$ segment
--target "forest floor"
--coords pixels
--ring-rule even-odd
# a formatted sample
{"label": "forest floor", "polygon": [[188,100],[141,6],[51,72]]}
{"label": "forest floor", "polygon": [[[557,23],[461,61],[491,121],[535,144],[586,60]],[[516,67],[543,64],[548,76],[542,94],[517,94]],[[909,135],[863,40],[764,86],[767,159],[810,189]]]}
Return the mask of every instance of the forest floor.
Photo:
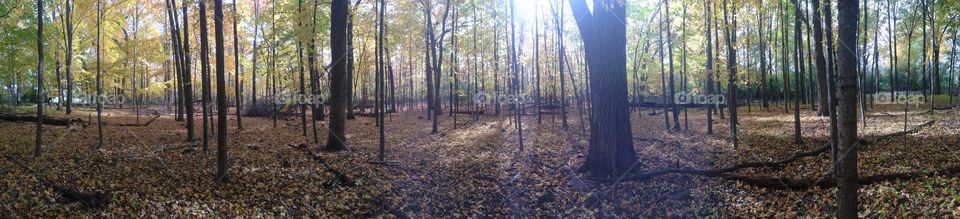
{"label": "forest floor", "polygon": [[[510,116],[483,115],[476,121],[469,115],[458,115],[455,129],[452,116],[440,116],[440,134],[431,134],[431,124],[420,109],[391,114],[386,120],[386,163],[377,163],[378,134],[374,118],[360,117],[347,123],[350,150],[341,152],[318,152],[322,144],[312,144],[312,132],[303,137],[299,117],[283,118],[275,128],[268,118],[243,117],[244,130],[236,130],[235,115],[229,116],[230,183],[220,184],[212,182],[216,167],[216,136],[212,135],[208,150],[185,143],[185,125],[164,114],[148,126],[122,126],[136,122],[130,109],[109,109],[104,115],[105,146],[97,148],[97,123],[81,126],[46,126],[43,153],[39,159],[32,158],[35,126],[28,122],[0,122],[0,215],[17,215],[34,217],[79,216],[139,217],[152,215],[177,217],[258,215],[335,217],[545,217],[580,218],[600,216],[617,217],[822,217],[834,214],[834,188],[814,187],[799,189],[766,187],[724,178],[735,177],[813,180],[829,177],[831,165],[829,153],[800,159],[780,168],[749,168],[716,177],[668,173],[648,180],[601,184],[576,171],[586,155],[589,131],[582,126],[576,111],[570,112],[570,128],[562,128],[559,117],[544,115],[539,124],[535,115],[523,117],[523,150]],[[906,130],[933,120],[934,124],[918,128],[913,132],[860,144],[859,163],[861,177],[899,173],[934,173],[930,176],[873,182],[860,188],[861,215],[875,217],[960,217],[960,175],[936,173],[960,165],[960,111],[910,109]],[[689,130],[665,132],[663,114],[650,115],[651,109],[630,113],[638,159],[634,172],[645,173],[665,168],[722,168],[745,162],[782,160],[797,152],[818,148],[828,141],[829,122],[807,109],[801,115],[804,144],[793,144],[793,115],[772,104],[771,111],[739,109],[740,148],[734,149],[729,137],[727,121],[715,117],[714,135],[705,135],[706,119],[702,109],[689,109]],[[867,139],[905,130],[903,107],[879,105],[867,113],[866,127],[859,126],[861,138]],[[99,211],[61,197],[52,185],[71,188],[87,193],[104,192],[110,196],[110,204]],[[326,120],[317,123],[321,143],[326,140]],[[89,109],[81,109],[74,116],[88,122]],[[346,175],[353,183],[337,176],[331,169]],[[47,110],[58,117],[64,117],[60,111]],[[202,130],[197,116],[198,142]],[[141,125],[153,116],[143,115]]]}

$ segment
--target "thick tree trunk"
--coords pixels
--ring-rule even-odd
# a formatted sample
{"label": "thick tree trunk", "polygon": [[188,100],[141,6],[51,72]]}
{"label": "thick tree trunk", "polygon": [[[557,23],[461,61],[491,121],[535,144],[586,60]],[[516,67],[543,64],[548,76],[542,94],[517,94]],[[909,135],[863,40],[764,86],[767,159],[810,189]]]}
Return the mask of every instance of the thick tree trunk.
{"label": "thick tree trunk", "polygon": [[586,2],[582,0],[569,0],[580,30],[586,52],[587,65],[590,70],[590,90],[592,103],[590,121],[591,131],[590,146],[586,160],[582,167],[583,170],[589,170],[594,177],[607,177],[618,176],[628,171],[635,163],[637,159],[632,142],[632,134],[629,121],[629,114],[626,77],[626,58],[625,49],[626,45],[625,24],[617,21],[626,16],[625,5],[612,0],[595,0],[592,14],[588,11]]}
{"label": "thick tree trunk", "polygon": [[217,101],[217,127],[217,131],[218,135],[217,140],[218,147],[217,154],[217,171],[216,182],[228,182],[227,147],[227,117],[225,63],[224,44],[223,5],[222,0],[214,0],[215,13],[214,18],[216,61]]}
{"label": "thick tree trunk", "polygon": [[192,142],[195,140],[194,112],[192,76],[190,61],[190,49],[188,13],[188,7],[187,0],[183,0],[182,16],[183,24],[183,35],[182,39],[183,45],[182,53],[181,57],[184,71],[182,71],[184,104],[186,116],[187,130],[187,141]]}
{"label": "thick tree trunk", "polygon": [[819,95],[818,110],[818,116],[828,116],[828,105],[827,66],[824,53],[824,43],[823,22],[820,15],[823,14],[823,9],[820,4],[820,0],[812,0],[812,5],[815,10],[813,14],[814,56],[816,66]]}
{"label": "thick tree trunk", "polygon": [[847,48],[838,50],[838,62],[846,64],[838,65],[839,81],[839,101],[838,114],[839,126],[838,135],[839,139],[838,146],[839,153],[837,179],[838,190],[837,199],[839,207],[838,218],[858,218],[858,178],[857,155],[858,147],[856,102],[857,104],[857,53],[856,48],[858,23],[858,0],[838,0],[838,17],[839,31],[838,42],[840,48]]}
{"label": "thick tree trunk", "polygon": [[331,45],[332,65],[330,89],[331,92],[329,133],[325,149],[337,151],[347,148],[345,131],[346,127],[346,104],[349,86],[347,79],[347,61],[345,57],[347,56],[347,23],[349,7],[348,0],[333,0],[331,4],[331,30],[330,39]]}

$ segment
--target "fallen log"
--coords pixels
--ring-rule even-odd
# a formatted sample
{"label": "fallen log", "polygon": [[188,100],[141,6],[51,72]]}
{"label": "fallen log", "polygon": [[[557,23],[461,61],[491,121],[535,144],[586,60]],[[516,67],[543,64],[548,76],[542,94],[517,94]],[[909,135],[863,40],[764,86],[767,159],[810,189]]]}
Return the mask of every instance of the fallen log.
{"label": "fallen log", "polygon": [[[832,177],[825,177],[817,180],[805,179],[775,178],[759,178],[740,176],[728,176],[723,179],[739,181],[744,184],[759,187],[775,189],[807,190],[814,187],[827,188],[831,188],[836,186],[836,179]],[[859,185],[868,185],[881,182],[900,180],[909,180],[918,178],[940,176],[947,176],[960,173],[960,165],[947,168],[931,172],[916,172],[883,174],[861,177],[857,180]]]}
{"label": "fallen log", "polygon": [[[802,158],[816,156],[830,150],[830,144],[825,145],[815,149],[793,154],[790,158],[772,162],[747,162],[724,168],[714,169],[673,168],[667,168],[639,175],[625,176],[617,178],[592,178],[590,180],[607,183],[612,183],[626,181],[631,181],[640,180],[638,181],[648,180],[658,176],[669,174],[690,174],[711,177],[725,176],[725,174],[747,168],[764,167],[779,169],[788,164]],[[886,139],[890,137],[904,135],[918,131],[922,128],[933,124],[935,121],[929,121],[905,131],[883,135],[871,140],[865,140],[865,142],[875,142]]]}
{"label": "fallen log", "polygon": [[808,151],[793,154],[793,156],[783,160],[772,162],[753,162],[743,163],[724,168],[716,169],[703,169],[681,168],[668,168],[644,174],[623,177],[619,179],[609,178],[593,178],[594,181],[610,183],[620,181],[648,180],[654,177],[669,174],[691,174],[712,177],[720,176],[724,174],[746,168],[762,167],[781,168],[786,165],[801,158],[815,156],[827,151],[831,148],[829,144],[824,146]]}
{"label": "fallen log", "polygon": [[[62,126],[69,126],[76,123],[78,124],[83,122],[79,119],[75,118],[63,118],[47,116],[43,116],[43,121],[41,122],[45,125]],[[6,121],[17,122],[31,122],[35,123],[37,120],[36,116],[23,115],[5,114],[0,114],[0,120]]]}
{"label": "fallen log", "polygon": [[36,176],[41,186],[45,186],[53,188],[53,190],[71,202],[79,202],[88,207],[94,209],[102,209],[109,205],[110,197],[108,194],[101,192],[96,192],[92,194],[84,193],[71,188],[58,185],[44,179],[32,169],[18,161],[15,157],[9,155],[5,155],[5,158],[9,161],[26,170],[26,172]]}

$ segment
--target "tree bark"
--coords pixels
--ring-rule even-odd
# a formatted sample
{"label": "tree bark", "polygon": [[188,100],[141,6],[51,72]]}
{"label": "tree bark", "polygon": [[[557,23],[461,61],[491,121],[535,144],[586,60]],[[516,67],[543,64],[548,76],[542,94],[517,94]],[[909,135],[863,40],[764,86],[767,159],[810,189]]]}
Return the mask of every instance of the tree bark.
{"label": "tree bark", "polygon": [[586,54],[587,66],[590,70],[590,91],[592,105],[590,119],[591,134],[590,145],[586,159],[581,169],[590,171],[593,177],[607,177],[618,176],[629,171],[637,161],[632,142],[632,134],[629,121],[629,114],[626,77],[626,58],[625,49],[626,45],[625,24],[617,20],[626,16],[625,4],[614,0],[593,0],[595,10],[590,13],[584,0],[570,0],[571,7],[580,31]]}
{"label": "tree bark", "polygon": [[38,27],[37,36],[37,56],[38,60],[37,73],[37,109],[36,130],[36,134],[34,154],[34,158],[39,158],[43,141],[43,109],[45,98],[43,77],[44,73],[44,63],[43,32],[43,15],[44,13],[42,0],[37,0],[37,29]]}
{"label": "tree bark", "polygon": [[188,13],[188,7],[187,0],[183,0],[182,10],[183,30],[182,44],[181,57],[184,71],[182,71],[184,104],[186,116],[187,130],[187,141],[191,142],[195,141],[194,114],[193,94],[192,75],[190,61],[190,49]]}
{"label": "tree bark", "polygon": [[857,49],[856,45],[858,25],[858,0],[838,0],[838,28],[839,32],[838,40],[839,48],[846,48],[838,50],[838,61],[845,64],[838,66],[839,80],[839,104],[837,117],[839,121],[838,134],[839,141],[838,146],[839,151],[837,181],[838,188],[837,200],[839,208],[838,218],[854,218],[858,217],[857,211],[858,207],[858,178],[857,155],[858,147],[856,102],[857,104]]}
{"label": "tree bark", "polygon": [[[710,6],[713,6],[712,0],[704,0],[705,5],[704,9],[705,15],[705,21],[704,25],[706,29],[705,33],[707,42],[705,47],[706,51],[706,62],[705,66],[706,70],[706,95],[713,95],[714,91],[714,75],[716,70],[714,68],[713,42],[711,26],[711,21],[714,17]],[[710,104],[707,108],[707,132],[706,130],[707,135],[713,135],[713,113],[715,104]]]}
{"label": "tree bark", "polygon": [[[728,10],[727,1],[724,0],[724,14],[725,32],[728,56],[727,68],[728,72],[728,84],[727,105],[730,111],[730,117],[729,121],[734,149],[738,148],[739,144],[737,129],[737,108],[738,104],[737,97],[737,85],[736,87],[737,70],[736,51],[733,45],[736,41],[736,30],[731,28],[731,26],[728,22]],[[736,11],[734,11],[732,17],[733,22],[732,26],[736,26]]]}
{"label": "tree bark", "polygon": [[345,131],[346,127],[346,104],[349,86],[347,79],[347,62],[346,58],[347,54],[347,23],[349,7],[348,0],[332,0],[331,7],[331,28],[330,39],[331,45],[332,65],[330,89],[331,93],[329,131],[327,142],[325,149],[335,151],[346,149],[347,148]]}
{"label": "tree bark", "polygon": [[225,66],[224,42],[223,11],[222,0],[214,0],[215,14],[214,14],[216,61],[217,99],[217,111],[218,115],[217,130],[218,135],[217,140],[218,147],[217,154],[217,171],[216,182],[228,182],[227,147],[227,116]]}
{"label": "tree bark", "polygon": [[[202,97],[201,96],[202,108],[202,145],[203,151],[208,151],[210,126],[212,114],[210,102],[211,102],[211,91],[209,51],[209,36],[207,27],[206,0],[198,0],[199,7],[198,10],[199,14],[198,18],[200,31],[200,57]],[[186,21],[185,24],[189,25]],[[189,7],[187,4],[185,7]]]}

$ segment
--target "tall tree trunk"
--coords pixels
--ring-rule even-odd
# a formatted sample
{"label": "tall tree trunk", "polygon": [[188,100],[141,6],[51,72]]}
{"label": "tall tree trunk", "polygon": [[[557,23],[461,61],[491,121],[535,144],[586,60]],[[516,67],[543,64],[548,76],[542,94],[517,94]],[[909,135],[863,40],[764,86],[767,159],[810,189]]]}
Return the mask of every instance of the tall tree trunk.
{"label": "tall tree trunk", "polygon": [[838,187],[837,194],[837,202],[839,207],[838,218],[858,218],[858,191],[859,185],[857,181],[858,175],[857,159],[858,147],[856,102],[857,104],[857,53],[858,7],[858,0],[838,0],[838,19],[839,29],[838,43],[840,48],[847,48],[838,50],[838,61],[845,64],[838,66],[839,80],[839,95],[838,119],[840,125],[838,135],[840,140],[838,146],[840,156],[838,165],[837,182]]}
{"label": "tall tree trunk", "polygon": [[[831,132],[830,133],[833,156],[835,160],[839,158],[838,132],[837,107],[837,96],[836,92],[839,91],[836,86],[837,75],[835,69],[836,61],[833,47],[832,24],[832,18],[831,14],[832,8],[829,0],[824,0],[824,5],[823,7],[827,9],[824,13],[826,19],[825,24],[826,44],[828,56],[828,77],[828,109]],[[856,47],[856,32],[853,33],[854,41],[848,46]],[[853,56],[852,62],[856,62],[855,53]],[[856,11],[857,4],[853,3],[854,10]],[[855,15],[853,22],[858,22]],[[835,164],[836,169],[840,167]],[[856,31],[855,27],[852,31]],[[853,68],[855,73],[855,68]]]}
{"label": "tall tree trunk", "polygon": [[253,44],[252,55],[252,61],[251,90],[251,102],[253,107],[257,107],[257,94],[258,96],[257,87],[257,68],[259,67],[257,63],[258,51],[258,42],[260,30],[259,11],[259,1],[254,1],[254,20],[253,18],[254,26]]}
{"label": "tall tree trunk", "polygon": [[813,14],[814,44],[814,55],[817,72],[817,77],[819,93],[818,116],[828,116],[828,103],[827,68],[826,59],[824,53],[824,43],[823,22],[820,15],[823,14],[823,8],[820,4],[820,0],[812,0],[812,6],[815,10]]}
{"label": "tall tree trunk", "polygon": [[[516,5],[514,4],[514,0],[510,0],[511,35],[511,68],[514,75],[513,80],[513,94],[518,97],[521,95],[520,82],[520,72],[517,54],[517,44],[515,37],[516,33],[516,29],[515,15]],[[515,116],[516,128],[518,132],[519,142],[519,148],[521,152],[524,151],[522,121],[522,117],[521,117],[523,105],[520,101],[515,101],[514,112]]]}
{"label": "tall tree trunk", "polygon": [[586,159],[581,169],[590,171],[593,177],[613,177],[626,173],[637,160],[632,141],[632,133],[630,128],[626,76],[626,28],[624,23],[617,21],[626,16],[625,4],[612,0],[593,0],[595,10],[590,13],[584,0],[570,0],[571,7],[580,31],[586,54],[587,66],[590,70],[590,85],[592,103],[590,118],[591,133],[590,146]]}
{"label": "tall tree trunk", "polygon": [[890,63],[889,72],[890,90],[891,98],[896,98],[896,93],[897,87],[896,83],[897,77],[896,71],[897,67],[897,45],[896,28],[897,16],[892,12],[896,2],[897,1],[889,0],[887,2],[888,40],[890,51]]}
{"label": "tall tree trunk", "polygon": [[[310,71],[311,85],[311,99],[319,99],[320,91],[320,77],[321,77],[316,65],[317,53],[316,39],[317,31],[317,17],[319,4],[318,0],[314,0],[312,15],[311,37],[309,42],[308,63]],[[317,120],[324,120],[324,104],[321,102],[312,102],[312,128],[314,143],[319,144],[319,134],[317,128]]]}
{"label": "tall tree trunk", "polygon": [[[210,101],[212,96],[211,85],[209,57],[209,37],[207,27],[206,0],[199,0],[198,16],[200,32],[200,44],[201,53],[200,57],[202,96],[202,108],[202,145],[203,151],[207,151],[209,143],[210,123],[212,119],[211,105]],[[184,5],[185,7],[189,7],[188,5]],[[220,92],[218,96],[222,95]],[[186,21],[185,24],[189,24]]]}
{"label": "tall tree trunk", "polygon": [[232,24],[233,28],[234,54],[235,70],[234,74],[235,105],[237,125],[237,131],[242,130],[242,118],[241,114],[242,104],[242,91],[241,74],[242,70],[239,59],[240,55],[239,40],[237,24],[239,19],[238,10],[236,3],[236,0],[234,0],[233,9],[233,20]]}
{"label": "tall tree trunk", "polygon": [[[345,84],[347,86],[346,91],[346,118],[351,120],[355,118],[353,109],[354,89],[353,87],[355,70],[355,60],[354,51],[355,53],[353,38],[354,40],[354,23],[353,25],[354,16],[353,7],[351,7],[346,10],[348,10],[346,30],[347,38],[346,44],[347,52],[347,67],[346,65],[347,72]],[[358,6],[360,0],[358,0],[354,7]]]}
{"label": "tall tree trunk", "polygon": [[[730,112],[729,124],[731,131],[731,135],[735,150],[739,145],[737,129],[737,107],[738,103],[737,98],[736,73],[737,69],[736,52],[733,45],[736,41],[736,29],[732,30],[729,22],[728,24],[728,8],[727,1],[724,0],[724,14],[725,32],[728,56],[727,71],[728,69],[728,95],[727,99]],[[733,22],[732,26],[736,26],[736,11],[734,11],[732,17]],[[735,5],[733,9],[737,9]]]}
{"label": "tall tree trunk", "polygon": [[216,61],[217,100],[217,110],[218,114],[217,131],[218,135],[217,140],[218,147],[217,154],[217,171],[216,182],[228,182],[227,147],[227,117],[225,63],[225,54],[223,18],[224,16],[223,11],[222,0],[214,0],[215,13],[214,18]]}
{"label": "tall tree trunk", "polygon": [[[562,118],[562,125],[565,129],[569,127],[567,119],[566,88],[565,84],[565,80],[563,76],[564,72],[565,50],[564,46],[563,31],[564,23],[562,19],[564,12],[564,5],[563,0],[558,0],[558,9],[554,11],[556,27],[557,31],[558,61],[558,68],[560,80],[560,103]],[[559,15],[557,15],[556,11],[559,11]]]}
{"label": "tall tree trunk", "polygon": [[386,138],[385,134],[384,113],[384,77],[384,59],[386,58],[384,55],[384,16],[385,4],[384,0],[379,0],[378,17],[377,50],[377,61],[376,66],[377,66],[376,94],[376,108],[379,137],[379,150],[378,157],[380,162],[385,162],[385,144]]}
{"label": "tall tree trunk", "polygon": [[672,97],[676,97],[675,79],[675,75],[673,59],[673,44],[671,26],[671,22],[672,18],[670,18],[669,1],[671,0],[664,0],[665,5],[663,14],[666,18],[666,30],[668,47],[667,47],[669,67],[669,80],[670,98],[668,98],[672,111],[673,125],[673,130],[680,130],[679,117],[679,109],[677,105]]}
{"label": "tall tree trunk", "polygon": [[43,76],[44,76],[44,63],[43,32],[43,25],[44,21],[43,16],[44,13],[42,0],[37,0],[37,29],[38,27],[37,36],[37,58],[38,62],[37,71],[37,113],[36,134],[34,154],[34,158],[40,158],[41,148],[43,140],[43,107],[45,99]]}
{"label": "tall tree trunk", "polygon": [[[659,53],[661,73],[661,95],[666,96],[667,94],[666,70],[664,57],[666,52],[664,49],[663,35],[664,13],[658,10],[663,8],[661,7],[657,10],[659,14],[658,31],[658,37]],[[672,101],[666,99],[671,97],[661,98],[663,108],[664,120],[665,124],[664,129],[668,131],[670,130],[671,125],[667,108],[668,104],[667,101]]]}
{"label": "tall tree trunk", "polygon": [[101,83],[101,48],[102,34],[103,4],[101,0],[97,0],[97,15],[96,23],[97,27],[96,48],[96,66],[97,70],[95,79],[97,98],[96,102],[97,108],[98,143],[97,149],[104,147],[103,135],[102,112],[102,101],[99,100],[102,95]]}
{"label": "tall tree trunk", "polygon": [[188,7],[187,0],[183,0],[182,16],[183,24],[183,35],[182,39],[183,47],[181,51],[181,56],[183,68],[182,75],[184,104],[186,116],[187,130],[187,141],[191,142],[195,141],[195,132],[193,115],[194,113],[193,95],[192,88],[193,90],[192,79],[192,73],[190,69],[190,49],[188,13]]}
{"label": "tall tree trunk", "polygon": [[[295,37],[296,43],[297,57],[299,73],[299,93],[298,93],[300,97],[306,97],[305,82],[306,78],[304,72],[305,68],[303,60],[303,40],[301,36],[305,34],[297,34],[297,37]],[[302,135],[304,138],[305,142],[307,142],[307,124],[306,113],[307,107],[306,103],[302,101],[298,101],[297,105],[299,106],[300,110],[301,121],[302,127]],[[297,3],[297,18],[296,16],[297,24],[295,30],[300,31],[304,29],[302,18],[302,0],[298,0]],[[303,100],[305,99],[298,98],[297,99]]]}
{"label": "tall tree trunk", "polygon": [[[132,85],[133,91],[133,95],[135,99],[135,104],[136,124],[140,124],[140,98],[138,94],[137,85],[137,76],[138,72],[137,69],[139,61],[138,53],[139,33],[140,11],[139,4],[136,4],[134,10],[134,33],[133,58]],[[59,78],[58,83],[59,85]]]}
{"label": "tall tree trunk", "polygon": [[[711,21],[714,17],[713,12],[711,11],[713,3],[712,0],[704,0],[705,5],[704,9],[705,15],[705,21],[704,25],[706,29],[705,33],[707,42],[705,47],[706,51],[706,62],[705,66],[706,70],[706,95],[713,95],[714,91],[714,76],[716,69],[714,69],[713,41],[712,35],[713,31],[711,29]],[[718,104],[710,104],[707,108],[707,135],[713,135],[713,116],[714,106],[718,106]]]}
{"label": "tall tree trunk", "polygon": [[[683,93],[687,93],[688,80],[687,51],[687,39],[686,37],[687,33],[687,29],[686,25],[687,21],[687,5],[686,0],[683,0],[682,3],[682,37],[682,62],[683,68],[681,76],[681,89]],[[688,107],[684,105],[684,130],[689,130],[688,115]]]}
{"label": "tall tree trunk", "polygon": [[331,31],[330,36],[332,61],[330,90],[331,94],[330,109],[329,133],[325,149],[335,151],[346,149],[347,148],[345,131],[346,127],[346,105],[349,86],[347,79],[347,61],[345,57],[347,56],[347,28],[349,5],[348,0],[332,0],[330,12],[331,10]]}
{"label": "tall tree trunk", "polygon": [[758,35],[760,43],[759,47],[760,53],[760,87],[761,103],[761,107],[769,111],[769,107],[767,98],[767,59],[766,52],[767,46],[765,43],[763,27],[764,25],[764,18],[763,13],[760,13],[758,21]]}
{"label": "tall tree trunk", "polygon": [[[933,79],[930,80],[933,82],[933,95],[939,95],[944,91],[941,84],[940,69],[940,39],[937,35],[937,26],[936,20],[937,14],[934,10],[937,6],[936,0],[930,0],[931,2],[929,20],[930,18],[930,37],[933,50],[932,58],[933,62],[931,65],[932,71],[930,75]],[[931,106],[935,101],[931,100],[930,102]]]}
{"label": "tall tree trunk", "polygon": [[66,114],[68,115],[72,114],[73,97],[74,89],[74,82],[72,73],[73,41],[72,5],[69,0],[65,0],[65,8],[66,12],[65,15],[66,41],[65,63],[66,81],[67,90],[66,93]]}
{"label": "tall tree trunk", "polygon": [[270,101],[272,106],[272,119],[274,128],[278,127],[278,117],[277,119],[279,113],[276,99],[277,98],[277,78],[278,80],[277,71],[277,56],[276,52],[279,42],[277,39],[276,18],[277,10],[276,1],[271,1],[272,5],[271,12],[271,46],[270,50],[271,52],[270,77],[271,77],[270,82],[271,97],[272,101]]}

